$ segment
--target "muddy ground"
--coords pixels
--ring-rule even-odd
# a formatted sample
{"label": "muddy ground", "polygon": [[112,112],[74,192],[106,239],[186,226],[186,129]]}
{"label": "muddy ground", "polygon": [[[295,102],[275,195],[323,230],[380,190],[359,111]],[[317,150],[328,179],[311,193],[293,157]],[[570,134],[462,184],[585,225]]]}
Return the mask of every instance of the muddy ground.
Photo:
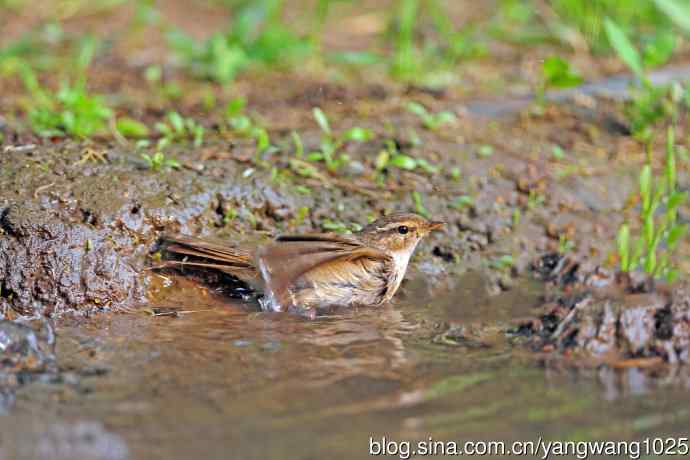
{"label": "muddy ground", "polygon": [[[372,218],[394,210],[420,212],[422,207],[433,218],[448,221],[446,231],[428,239],[416,253],[412,268],[434,279],[441,293],[467,272],[481,272],[487,294],[496,295],[533,276],[531,268],[546,256],[577,261],[580,284],[599,267],[615,271],[614,237],[634,198],[637,173],[646,156],[642,145],[630,136],[620,103],[599,95],[607,82],[538,109],[512,102],[522,100],[533,71],[531,65],[549,50],[540,49],[523,55],[512,48],[467,67],[464,85],[441,89],[395,83],[361,75],[351,79],[331,79],[323,69],[245,75],[229,88],[195,81],[174,67],[164,67],[164,78],[182,85],[182,95],[171,102],[141,79],[143,66],[126,49],[114,48],[95,62],[90,77],[91,90],[119,97],[118,115],[130,115],[152,125],[171,109],[193,118],[207,129],[202,147],[181,141],[167,151],[181,166],[155,171],[148,168],[134,142],[107,135],[84,141],[36,137],[27,130],[20,81],[8,78],[0,94],[4,109],[0,121],[3,137],[0,159],[0,310],[4,319],[142,309],[155,302],[161,288],[152,289],[160,235],[165,232],[217,237],[234,244],[252,244],[280,233],[332,229],[334,224],[365,224]],[[518,334],[532,333],[533,346],[544,351],[574,348],[605,354],[615,348],[616,359],[657,358],[669,361],[688,361],[688,303],[682,287],[688,276],[683,275],[678,287],[663,288],[673,294],[650,294],[657,291],[623,288],[616,294],[625,297],[639,291],[654,297],[636,300],[636,308],[597,306],[591,314],[567,297],[544,296],[560,305],[559,313],[535,311],[533,323],[516,321]],[[303,177],[289,167],[296,153],[290,132],[300,133],[306,152],[317,149],[321,134],[311,114],[315,106],[325,110],[336,133],[357,125],[374,131],[372,141],[346,143],[342,151],[352,160],[334,174],[318,163],[312,177]],[[248,98],[248,113],[267,127],[274,148],[257,157],[253,141],[229,130],[221,108],[237,95]],[[427,161],[433,168],[408,171],[393,167],[376,170],[376,155],[392,141],[401,153]],[[404,108],[409,101],[421,102],[432,114],[446,109],[458,116],[455,122],[432,131]],[[486,101],[491,88],[480,75],[508,74],[518,69],[520,82],[503,81],[501,96]],[[603,58],[586,75],[595,81],[620,68]],[[684,274],[689,273],[689,245],[683,244],[674,258]],[[209,90],[217,94],[216,108],[203,108],[199,96]],[[679,167],[679,188],[688,190],[688,162]],[[685,146],[688,134],[681,128],[676,138]],[[690,216],[686,206],[679,219],[687,222]],[[643,337],[626,337],[626,328]],[[654,151],[663,152],[661,135]],[[539,326],[549,317],[554,325]],[[594,346],[595,339],[611,346]],[[569,295],[567,283],[558,284]],[[46,76],[45,85],[56,83]]]}

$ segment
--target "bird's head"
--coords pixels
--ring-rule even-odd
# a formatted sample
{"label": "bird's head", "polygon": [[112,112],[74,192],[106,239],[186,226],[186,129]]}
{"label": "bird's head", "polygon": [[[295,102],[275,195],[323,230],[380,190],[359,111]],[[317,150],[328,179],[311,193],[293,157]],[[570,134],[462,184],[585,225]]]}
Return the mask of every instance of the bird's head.
{"label": "bird's head", "polygon": [[395,213],[380,218],[363,228],[359,235],[365,243],[379,250],[393,255],[406,254],[408,259],[421,239],[428,235],[431,231],[443,228],[444,222],[430,221],[421,216],[410,213]]}

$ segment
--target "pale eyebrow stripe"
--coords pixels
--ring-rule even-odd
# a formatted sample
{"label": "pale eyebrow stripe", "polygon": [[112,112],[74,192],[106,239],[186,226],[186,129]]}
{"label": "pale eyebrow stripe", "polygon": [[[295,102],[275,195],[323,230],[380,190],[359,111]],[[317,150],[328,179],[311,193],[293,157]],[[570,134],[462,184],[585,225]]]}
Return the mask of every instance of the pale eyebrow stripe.
{"label": "pale eyebrow stripe", "polygon": [[403,226],[407,226],[410,231],[414,231],[417,229],[416,225],[413,225],[401,223],[392,223],[382,227],[378,227],[377,230],[384,231],[390,231],[397,230],[398,227]]}

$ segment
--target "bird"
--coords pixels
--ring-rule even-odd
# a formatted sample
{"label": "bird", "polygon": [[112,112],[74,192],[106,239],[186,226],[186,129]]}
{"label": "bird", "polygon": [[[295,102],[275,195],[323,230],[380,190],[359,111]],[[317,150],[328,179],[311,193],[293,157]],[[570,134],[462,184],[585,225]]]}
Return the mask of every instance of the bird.
{"label": "bird", "polygon": [[260,301],[263,310],[295,312],[313,317],[319,309],[336,306],[351,307],[357,306],[376,307],[390,301],[398,290],[407,270],[409,261],[419,242],[431,232],[443,228],[444,222],[430,220],[412,213],[393,213],[376,220],[349,236],[330,233],[277,236],[272,242],[252,248],[240,248],[183,235],[163,235],[162,244],[169,259],[161,266],[178,268],[188,266],[216,270],[230,275],[264,295]]}

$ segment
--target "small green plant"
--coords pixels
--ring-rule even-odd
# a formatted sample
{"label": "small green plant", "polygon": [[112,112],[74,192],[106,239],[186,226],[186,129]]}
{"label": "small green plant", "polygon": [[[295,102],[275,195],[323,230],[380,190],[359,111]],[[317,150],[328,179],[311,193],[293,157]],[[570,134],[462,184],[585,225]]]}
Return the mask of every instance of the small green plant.
{"label": "small green plant", "polygon": [[193,118],[184,118],[177,112],[172,111],[166,114],[165,121],[156,123],[156,129],[160,135],[157,145],[158,150],[162,150],[171,144],[177,142],[191,140],[196,148],[203,144],[205,131],[204,127],[195,122]]}
{"label": "small green plant", "polygon": [[145,153],[141,155],[143,159],[146,163],[149,169],[156,172],[159,172],[167,168],[179,168],[180,166],[179,162],[172,158],[167,157],[164,153],[159,151],[152,155],[149,155]]}
{"label": "small green plant", "polygon": [[462,171],[460,167],[452,167],[450,171],[450,178],[455,181],[459,181],[462,176]]}
{"label": "small green plant", "polygon": [[25,85],[32,97],[33,104],[28,111],[29,120],[33,131],[37,134],[44,137],[69,135],[81,138],[86,138],[98,132],[103,132],[113,112],[105,103],[101,96],[88,94],[85,77],[73,83],[65,82],[57,93],[50,92],[42,87],[33,71],[26,66],[22,72],[22,78]]}
{"label": "small green plant", "polygon": [[562,147],[556,144],[552,146],[551,153],[551,154],[554,159],[558,160],[562,160],[565,158],[566,154]]}
{"label": "small green plant", "polygon": [[558,89],[565,89],[577,86],[583,82],[583,79],[577,71],[572,67],[570,63],[558,56],[552,56],[545,59],[542,68],[542,80],[536,91],[536,98],[538,103],[544,104],[546,91],[553,88]]}
{"label": "small green plant", "polygon": [[623,272],[633,271],[639,266],[652,277],[664,277],[670,281],[677,277],[678,271],[672,265],[670,257],[677,245],[687,232],[687,225],[678,223],[677,215],[679,207],[687,200],[687,193],[678,191],[676,181],[676,153],[674,131],[670,126],[667,133],[666,159],[663,173],[659,178],[653,175],[651,160],[642,169],[639,176],[639,188],[640,206],[637,218],[642,233],[633,241],[630,222],[625,222],[619,229],[616,240],[620,269]]}
{"label": "small green plant", "polygon": [[581,84],[583,80],[581,76],[572,67],[570,63],[558,56],[552,56],[545,59],[542,68],[544,83],[545,88],[569,88]]}
{"label": "small green plant", "polygon": [[569,238],[567,234],[561,233],[559,236],[559,245],[558,252],[561,254],[565,254],[568,252],[572,251],[576,244]]}
{"label": "small green plant", "polygon": [[390,140],[385,140],[385,148],[380,151],[375,161],[375,168],[378,172],[382,172],[391,167],[395,167],[404,170],[412,171],[418,168],[430,174],[436,174],[438,171],[438,167],[433,165],[424,158],[416,158],[400,153],[394,141]]}
{"label": "small green plant", "polygon": [[309,55],[312,50],[310,41],[297,35],[287,27],[281,19],[283,8],[283,0],[260,0],[246,3],[233,14],[233,20],[226,33],[216,33],[204,42],[200,43],[178,30],[171,30],[168,34],[168,43],[176,54],[181,64],[197,77],[224,83],[232,81],[238,73],[254,65],[272,66],[291,62]]}
{"label": "small green plant", "polygon": [[514,259],[512,255],[504,255],[490,261],[490,267],[502,271],[510,269],[514,264]]}
{"label": "small green plant", "polygon": [[415,207],[416,213],[428,219],[430,218],[430,214],[426,207],[425,207],[423,203],[421,194],[417,191],[412,191],[412,197]]}
{"label": "small green plant", "polygon": [[451,111],[443,111],[436,113],[431,113],[422,105],[416,102],[412,101],[407,104],[407,110],[420,118],[424,127],[430,130],[435,131],[444,126],[455,123],[457,121],[457,117]]}
{"label": "small green plant", "polygon": [[238,215],[239,214],[237,208],[233,207],[229,207],[224,210],[222,222],[223,222],[223,225],[227,225],[235,219]]}
{"label": "small green plant", "polygon": [[539,190],[535,189],[530,189],[528,196],[527,209],[532,210],[537,208],[543,205],[546,201],[546,197]]}
{"label": "small green plant", "polygon": [[495,151],[493,146],[486,144],[481,146],[480,147],[477,152],[478,156],[485,158],[487,158],[493,155]]}
{"label": "small green plant", "polygon": [[474,207],[475,203],[474,198],[468,195],[462,195],[455,199],[450,205],[452,208],[457,209],[470,208]]}
{"label": "small green plant", "polygon": [[665,63],[670,57],[675,46],[675,38],[671,32],[657,34],[654,41],[648,43],[641,53],[630,40],[622,28],[610,18],[604,18],[604,28],[609,42],[616,52],[618,56],[631,70],[639,81],[639,86],[633,88],[633,99],[626,105],[625,110],[632,133],[640,140],[649,141],[652,135],[652,128],[655,123],[663,119],[677,117],[677,103],[680,98],[676,96],[677,91],[673,91],[671,87],[653,85],[645,73],[648,69]]}
{"label": "small green plant", "polygon": [[319,150],[310,152],[305,158],[309,161],[323,161],[330,172],[334,173],[343,165],[347,164],[350,160],[349,156],[339,152],[347,142],[364,142],[370,140],[373,136],[371,130],[359,127],[353,127],[341,133],[335,134],[326,115],[319,107],[313,109],[314,117],[322,132]]}
{"label": "small green plant", "polygon": [[137,120],[127,117],[119,117],[116,122],[116,128],[119,133],[126,138],[141,139],[148,137],[150,132],[147,126],[141,122]]}
{"label": "small green plant", "polygon": [[71,79],[65,79],[57,93],[42,87],[37,76],[31,66],[25,62],[19,64],[18,70],[25,87],[31,96],[31,104],[28,110],[28,117],[33,131],[40,136],[73,136],[81,138],[86,138],[97,133],[104,133],[107,125],[113,114],[102,96],[89,94],[87,87],[87,70],[100,42],[91,36],[85,36],[78,41],[72,67],[75,76]]}
{"label": "small green plant", "polygon": [[226,116],[227,122],[233,132],[243,137],[254,139],[258,156],[270,149],[272,145],[269,136],[268,131],[249,116],[244,114],[244,110],[246,106],[246,100],[240,97],[234,99],[228,103],[226,110]]}
{"label": "small green plant", "polygon": [[519,227],[521,222],[522,222],[522,211],[517,206],[515,209],[514,207],[511,217],[511,225],[513,230],[515,230]]}
{"label": "small green plant", "polygon": [[330,219],[325,219],[321,225],[324,230],[331,231],[342,234],[350,234],[357,231],[361,230],[362,226],[356,223],[346,223],[338,221],[334,221]]}

